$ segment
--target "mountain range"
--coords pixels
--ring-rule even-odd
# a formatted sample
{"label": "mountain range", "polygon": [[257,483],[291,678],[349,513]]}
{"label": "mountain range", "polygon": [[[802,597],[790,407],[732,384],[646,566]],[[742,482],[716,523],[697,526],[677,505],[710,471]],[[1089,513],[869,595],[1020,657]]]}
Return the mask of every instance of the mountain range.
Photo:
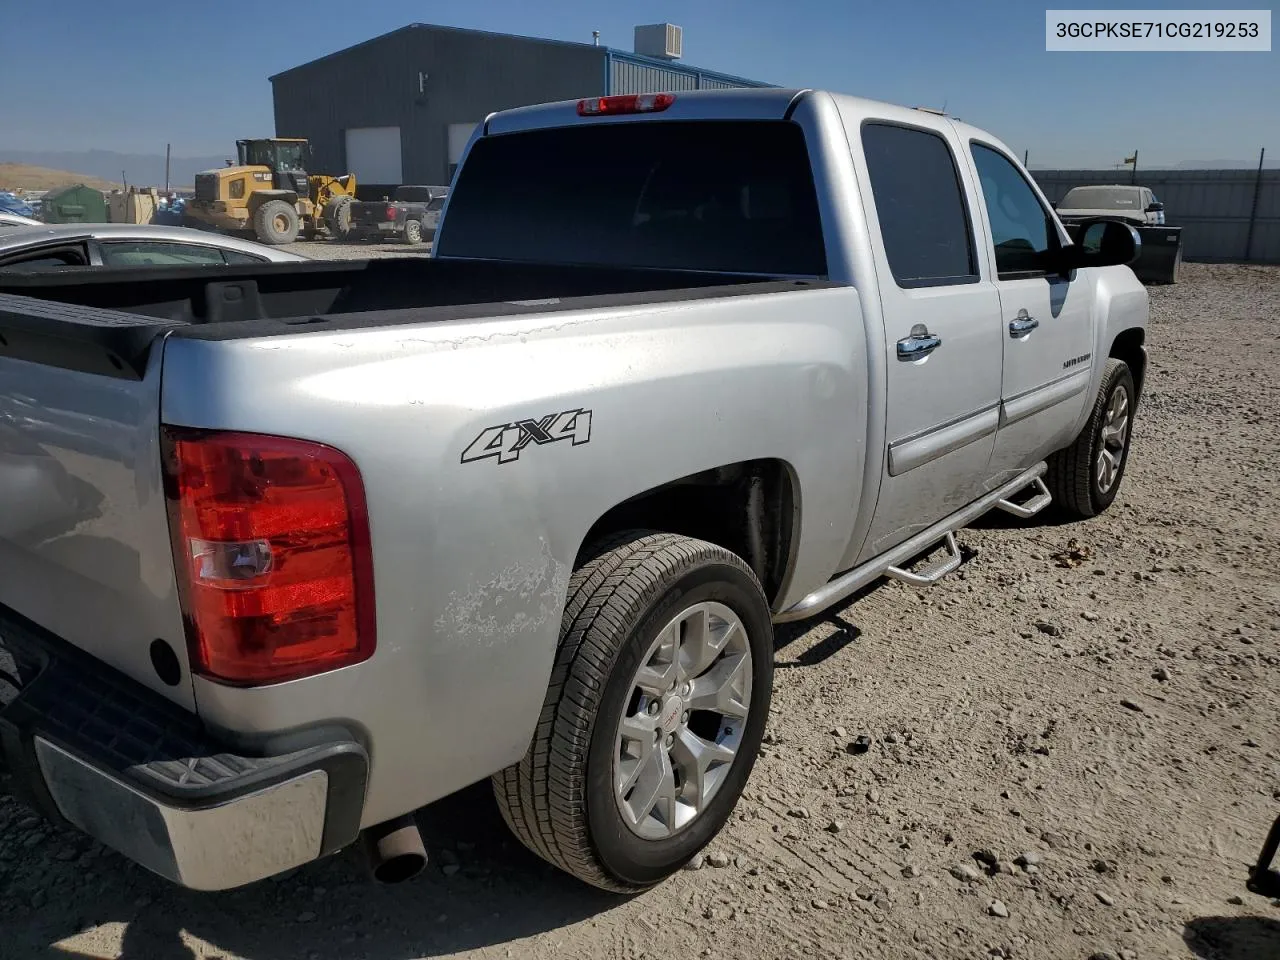
{"label": "mountain range", "polygon": [[[163,154],[129,154],[100,150],[77,151],[18,150],[0,147],[0,161],[71,171],[82,175],[119,183],[123,174],[129,185],[163,187],[165,182],[165,158]],[[169,183],[173,188],[193,186],[195,173],[224,165],[227,155],[210,155],[204,156],[171,158]]]}

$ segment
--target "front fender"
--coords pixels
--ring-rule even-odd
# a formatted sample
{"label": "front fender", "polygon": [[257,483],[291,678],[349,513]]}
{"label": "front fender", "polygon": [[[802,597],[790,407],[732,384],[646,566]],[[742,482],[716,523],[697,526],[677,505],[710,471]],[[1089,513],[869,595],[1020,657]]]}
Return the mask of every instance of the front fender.
{"label": "front fender", "polygon": [[[1106,362],[1117,339],[1128,331],[1139,330],[1145,332],[1149,317],[1149,294],[1130,267],[1121,265],[1099,268],[1088,268],[1096,273],[1094,308],[1094,341],[1092,373],[1089,397],[1095,396],[1100,386]],[[1072,435],[1078,434],[1088,420],[1092,410],[1092,400],[1084,405]]]}

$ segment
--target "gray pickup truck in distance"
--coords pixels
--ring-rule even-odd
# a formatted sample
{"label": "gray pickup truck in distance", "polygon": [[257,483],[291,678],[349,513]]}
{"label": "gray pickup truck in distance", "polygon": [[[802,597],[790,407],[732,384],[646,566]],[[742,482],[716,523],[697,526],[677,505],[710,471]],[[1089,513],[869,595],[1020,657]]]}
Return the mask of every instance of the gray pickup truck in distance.
{"label": "gray pickup truck in distance", "polygon": [[1074,245],[1035,184],[999,139],[944,116],[821,91],[765,89],[611,97],[522,108],[489,116],[468,145],[430,258],[0,275],[0,647],[0,743],[14,783],[31,804],[191,889],[233,888],[324,856],[362,838],[379,879],[405,879],[426,861],[412,811],[487,777],[513,833],[547,861],[599,888],[632,892],[660,882],[706,846],[728,820],[755,762],[770,706],[774,623],[808,618],[884,575],[926,586],[960,565],[955,532],[994,508],[1028,518],[1050,504],[1068,519],[1106,510],[1121,484],[1146,364],[1147,293],[1125,264],[1137,254],[1132,229],[1114,221],[1085,226]]}

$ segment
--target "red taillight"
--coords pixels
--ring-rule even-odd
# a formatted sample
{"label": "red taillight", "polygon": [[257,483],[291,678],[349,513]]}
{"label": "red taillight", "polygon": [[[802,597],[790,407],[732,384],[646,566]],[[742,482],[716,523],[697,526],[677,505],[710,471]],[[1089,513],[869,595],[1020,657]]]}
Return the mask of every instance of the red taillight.
{"label": "red taillight", "polygon": [[577,112],[579,116],[631,114],[663,111],[672,105],[676,98],[674,94],[666,93],[607,96],[580,100],[577,105]]}
{"label": "red taillight", "polygon": [[236,686],[272,683],[332,670],[368,659],[376,646],[370,534],[362,483],[357,467],[343,453],[321,444],[266,435],[165,428],[165,455],[171,531],[193,672]]}
{"label": "red taillight", "polygon": [[396,216],[396,208],[393,206],[388,206],[385,212],[387,220],[395,220]]}

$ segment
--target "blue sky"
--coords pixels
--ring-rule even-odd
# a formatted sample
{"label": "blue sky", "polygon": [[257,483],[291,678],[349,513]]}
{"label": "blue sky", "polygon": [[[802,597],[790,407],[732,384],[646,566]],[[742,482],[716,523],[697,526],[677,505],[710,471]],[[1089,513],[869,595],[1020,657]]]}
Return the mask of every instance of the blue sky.
{"label": "blue sky", "polygon": [[[949,112],[994,132],[1036,165],[1108,166],[1138,147],[1143,166],[1222,158],[1255,163],[1259,147],[1268,146],[1268,167],[1280,163],[1280,54],[1048,53],[1043,49],[1045,5],[1018,0],[965,3],[943,0],[897,0],[887,3],[827,0],[704,0],[698,3],[561,0],[438,0],[432,3],[404,0],[310,0],[287,6],[232,0],[204,3],[146,0],[112,3],[77,0],[60,3],[21,3],[7,10],[0,64],[0,148],[162,153],[167,140],[179,156],[227,153],[236,137],[265,135],[274,131],[268,75],[415,21],[588,42],[597,28],[604,44],[630,50],[633,25],[668,20],[684,27],[686,62],[790,86],[822,87],[910,105],[946,105]],[[1199,0],[1197,8],[1250,6],[1248,1],[1220,4]]]}

